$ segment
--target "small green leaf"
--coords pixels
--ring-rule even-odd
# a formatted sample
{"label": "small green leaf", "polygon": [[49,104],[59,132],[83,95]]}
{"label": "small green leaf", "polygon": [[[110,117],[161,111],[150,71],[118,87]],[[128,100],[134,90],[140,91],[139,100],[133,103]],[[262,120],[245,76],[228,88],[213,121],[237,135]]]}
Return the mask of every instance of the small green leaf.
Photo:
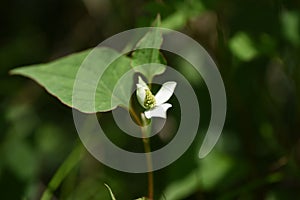
{"label": "small green leaf", "polygon": [[[118,93],[113,93],[116,84],[125,73],[131,69],[130,64],[130,59],[109,48],[97,48],[92,51],[88,50],[67,56],[49,63],[30,66],[15,69],[11,71],[11,73],[25,76],[34,80],[44,87],[51,94],[55,96],[63,103],[69,106],[77,109],[83,112],[90,113],[108,111],[114,109],[116,106],[126,104],[130,97],[130,93],[133,82],[133,74],[124,82],[127,83],[118,87]],[[95,95],[95,97],[91,99],[91,95]],[[101,78],[98,76],[102,74]]]}
{"label": "small green leaf", "polygon": [[238,58],[243,61],[249,61],[251,60],[258,55],[258,52],[253,43],[251,39],[246,33],[242,32],[238,33],[229,41],[229,47],[233,54]]}
{"label": "small green leaf", "polygon": [[116,199],[110,187],[106,184],[103,184],[108,188],[111,198],[113,199],[111,200],[116,200]]}
{"label": "small green leaf", "polygon": [[[153,29],[146,33],[145,35],[137,44],[136,46],[137,50],[133,52],[131,66],[136,67],[135,70],[136,71],[142,74],[147,78],[150,83],[152,79],[155,75],[157,75],[161,74],[165,71],[166,67],[162,65],[151,65],[151,63],[161,64],[165,64],[166,62],[163,56],[161,55],[159,50],[163,42],[162,33],[159,29]],[[158,16],[155,22],[156,26],[160,24],[160,17]],[[147,66],[137,68],[137,66],[142,66],[140,65],[145,65]]]}

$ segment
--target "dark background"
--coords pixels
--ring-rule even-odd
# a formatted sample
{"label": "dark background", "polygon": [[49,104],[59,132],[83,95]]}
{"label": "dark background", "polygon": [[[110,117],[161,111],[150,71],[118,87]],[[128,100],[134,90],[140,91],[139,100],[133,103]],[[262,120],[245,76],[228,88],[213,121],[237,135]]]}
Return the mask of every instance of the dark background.
{"label": "dark background", "polygon": [[[110,36],[132,28],[151,25],[159,12],[163,25],[180,31],[192,37],[205,47],[217,64],[225,84],[228,101],[226,124],[221,138],[212,153],[203,160],[197,159],[197,153],[210,116],[210,100],[204,85],[183,60],[175,60],[166,53],[168,64],[173,65],[190,79],[201,103],[203,115],[199,131],[199,137],[185,154],[177,161],[167,168],[155,172],[155,195],[157,199],[163,195],[168,199],[295,199],[300,196],[300,109],[299,105],[300,95],[300,2],[295,0],[278,1],[266,0],[257,1],[247,0],[214,0],[210,1],[184,0],[131,1],[119,0],[42,0],[13,0],[1,2],[0,13],[0,112],[0,199],[39,199],[58,168],[66,161],[68,156],[80,142],[73,124],[71,109],[63,105],[33,81],[22,77],[9,75],[9,70],[20,66],[47,62],[71,53],[93,47]],[[54,193],[55,199],[109,199],[108,192],[103,184],[108,183],[118,199],[133,199],[147,195],[147,174],[129,174],[115,171],[102,165],[86,152],[83,157],[63,180]],[[101,118],[104,122],[110,118],[110,113],[105,113]],[[115,140],[130,146],[130,141],[123,141],[121,136]]]}

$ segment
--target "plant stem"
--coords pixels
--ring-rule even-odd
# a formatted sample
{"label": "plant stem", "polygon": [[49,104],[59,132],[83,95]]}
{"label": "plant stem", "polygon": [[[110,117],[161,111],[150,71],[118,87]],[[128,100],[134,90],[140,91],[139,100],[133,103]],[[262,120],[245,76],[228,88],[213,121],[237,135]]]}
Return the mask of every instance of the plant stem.
{"label": "plant stem", "polygon": [[154,192],[154,186],[153,169],[152,158],[151,153],[151,149],[149,136],[150,130],[150,125],[148,126],[146,126],[146,120],[142,113],[142,115],[143,127],[141,127],[142,131],[143,141],[144,146],[144,150],[146,154],[146,158],[148,171],[148,196],[149,200],[153,200]]}
{"label": "plant stem", "polygon": [[129,108],[129,111],[130,113],[133,117],[138,125],[142,127],[143,125],[143,124],[140,120],[139,118],[135,112],[132,108]]}
{"label": "plant stem", "polygon": [[151,132],[150,127],[152,126],[147,126],[146,118],[145,118],[144,114],[141,115],[142,123],[136,112],[131,108],[129,108],[129,111],[137,123],[141,128],[142,134],[143,139],[142,139],[144,147],[144,150],[146,154],[146,159],[148,171],[148,196],[149,200],[153,200],[154,192],[154,187],[153,168],[151,152],[151,148],[150,144],[149,133]]}
{"label": "plant stem", "polygon": [[149,140],[148,138],[145,138],[143,139],[144,147],[146,155],[148,170],[148,192],[149,200],[153,200],[154,189],[154,185],[153,170],[152,161],[151,150]]}

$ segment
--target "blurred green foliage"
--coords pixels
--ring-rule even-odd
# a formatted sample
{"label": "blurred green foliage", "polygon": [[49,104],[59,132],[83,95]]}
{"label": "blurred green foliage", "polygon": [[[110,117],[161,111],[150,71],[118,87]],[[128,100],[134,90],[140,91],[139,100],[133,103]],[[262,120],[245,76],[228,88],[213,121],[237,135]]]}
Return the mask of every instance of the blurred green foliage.
{"label": "blurred green foliage", "polygon": [[[147,195],[147,174],[131,174],[119,172],[102,165],[82,149],[73,123],[71,109],[66,107],[32,81],[22,77],[10,76],[7,71],[19,66],[51,61],[56,58],[94,46],[104,39],[121,31],[140,26],[149,26],[159,12],[161,16],[162,26],[176,29],[192,37],[205,47],[217,64],[224,80],[228,99],[227,118],[222,137],[214,150],[205,158],[199,161],[197,154],[210,117],[210,101],[206,86],[185,61],[164,52],[168,65],[173,66],[191,80],[200,102],[201,118],[198,138],[185,154],[170,166],[154,173],[156,199],[294,199],[300,195],[300,137],[299,133],[300,117],[300,57],[300,2],[295,0],[276,1],[268,0],[255,1],[251,0],[214,0],[210,1],[188,0],[127,1],[123,0],[42,1],[34,0],[25,1],[14,0],[1,2],[0,13],[1,34],[0,41],[0,94],[1,98],[0,107],[1,112],[0,119],[0,199],[39,199],[47,188],[58,199],[110,199],[110,195],[104,183],[109,185],[117,199],[134,199]],[[81,149],[82,157],[70,167],[63,168],[74,151]],[[108,122],[112,114],[105,113],[98,116],[102,124]],[[122,135],[119,142],[129,146],[132,141]],[[180,113],[174,112],[173,120],[175,124]],[[111,124],[114,140],[118,132]],[[153,148],[160,145],[155,143],[159,139],[155,138],[152,143]],[[54,180],[55,184],[47,187]]]}

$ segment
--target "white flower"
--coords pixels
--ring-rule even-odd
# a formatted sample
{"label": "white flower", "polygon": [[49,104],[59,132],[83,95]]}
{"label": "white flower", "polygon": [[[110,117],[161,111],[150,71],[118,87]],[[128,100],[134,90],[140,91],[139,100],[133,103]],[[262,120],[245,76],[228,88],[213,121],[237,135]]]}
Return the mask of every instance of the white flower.
{"label": "white flower", "polygon": [[155,96],[152,94],[149,88],[145,82],[143,81],[141,77],[138,77],[137,91],[136,91],[138,102],[146,109],[145,113],[144,111],[145,117],[149,119],[153,117],[157,117],[166,118],[166,113],[168,109],[173,106],[169,103],[166,103],[170,98],[172,96],[176,86],[176,82],[172,81],[164,83],[160,89]]}

